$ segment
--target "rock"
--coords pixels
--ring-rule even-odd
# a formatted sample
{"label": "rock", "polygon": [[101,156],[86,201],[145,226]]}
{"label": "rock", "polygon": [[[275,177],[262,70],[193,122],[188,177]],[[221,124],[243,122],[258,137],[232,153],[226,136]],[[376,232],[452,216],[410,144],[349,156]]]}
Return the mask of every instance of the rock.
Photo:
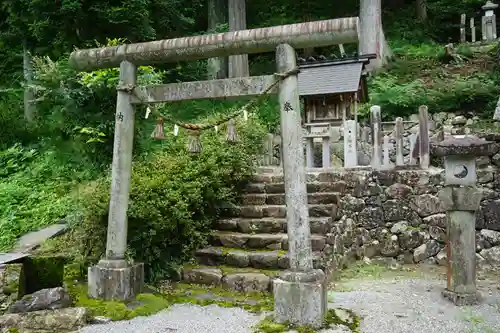
{"label": "rock", "polygon": [[208,285],[220,285],[223,275],[222,270],[217,268],[193,268],[191,269],[184,269],[182,274],[184,282],[190,283]]}
{"label": "rock", "polygon": [[477,158],[476,159],[476,166],[479,167],[485,167],[490,165],[491,161],[491,160],[489,156],[481,156]]}
{"label": "rock", "polygon": [[496,166],[500,166],[500,153],[496,153],[498,154],[493,155],[491,159],[491,162]]}
{"label": "rock", "polygon": [[447,251],[445,246],[436,256],[436,260],[438,265],[442,266],[446,266],[447,264]]}
{"label": "rock", "polygon": [[22,293],[24,289],[24,283],[23,264],[9,264],[8,265],[0,266],[0,311],[4,311],[10,307],[13,303],[23,296]]}
{"label": "rock", "polygon": [[494,178],[494,174],[492,169],[488,168],[489,169],[478,169],[477,172],[477,183],[482,184],[484,184],[492,182]]}
{"label": "rock", "polygon": [[451,123],[453,125],[466,125],[467,121],[466,117],[462,116],[458,116],[454,117]]}
{"label": "rock", "polygon": [[371,207],[366,207],[360,212],[358,216],[358,220],[360,225],[365,228],[370,229],[376,228],[384,224],[384,215],[383,211],[381,207],[373,207],[369,206]]}
{"label": "rock", "polygon": [[421,262],[439,253],[440,249],[439,245],[435,240],[431,240],[426,243],[418,247],[414,250],[414,261],[417,263]]}
{"label": "rock", "polygon": [[388,198],[395,199],[402,199],[406,198],[411,194],[412,194],[413,190],[410,186],[398,183],[397,183],[388,187],[385,192]]}
{"label": "rock", "polygon": [[398,262],[405,264],[413,264],[414,262],[413,257],[413,253],[410,251],[404,251],[403,253],[398,256],[398,259],[397,257]]}
{"label": "rock", "polygon": [[440,242],[443,243],[446,241],[446,231],[443,229],[439,227],[435,226],[429,226],[429,234],[431,238]]}
{"label": "rock", "polygon": [[380,251],[381,255],[388,257],[395,257],[399,254],[400,248],[398,238],[399,237],[395,235],[391,235],[393,236],[386,237],[384,241],[382,243],[381,249]]}
{"label": "rock", "polygon": [[421,220],[417,213],[402,203],[401,200],[396,200],[388,200],[382,204],[383,212],[384,210],[384,217],[385,221],[389,222],[406,221],[412,226],[417,226],[421,224]]}
{"label": "rock", "polygon": [[361,212],[365,207],[365,201],[361,198],[357,198],[350,195],[345,195],[340,201],[340,209],[343,211],[347,211],[349,215],[353,212]]}
{"label": "rock", "polygon": [[[439,124],[443,124],[448,118],[448,114],[445,112],[438,112],[440,113],[435,113],[433,116],[434,121]],[[418,120],[417,121],[418,123]]]}
{"label": "rock", "polygon": [[222,283],[225,288],[231,289],[240,292],[248,293],[249,292],[265,292],[269,291],[271,282],[271,278],[264,274],[258,273],[237,273],[235,274],[228,274],[222,279]]}
{"label": "rock", "polygon": [[[278,264],[279,256],[277,252],[251,252],[250,256],[250,262],[252,267],[259,268],[277,268]],[[230,263],[227,264],[231,265]]]}
{"label": "rock", "polygon": [[61,287],[43,289],[31,294],[25,296],[21,299],[10,306],[8,310],[9,313],[21,313],[44,310],[52,310],[66,308],[72,305],[71,297],[65,289]]}
{"label": "rock", "polygon": [[0,316],[0,327],[5,328],[9,328],[11,332],[15,332],[11,329],[16,329],[24,333],[64,333],[73,332],[86,325],[89,320],[89,310],[82,307],[78,307],[76,308],[70,308],[50,310],[36,311],[24,313],[13,313]]}
{"label": "rock", "polygon": [[362,246],[363,252],[363,256],[367,258],[372,258],[378,256],[380,253],[380,248],[381,246],[379,241],[377,240],[372,240],[371,242]]}
{"label": "rock", "polygon": [[481,236],[492,246],[496,246],[500,245],[500,232],[498,231],[490,230],[486,229],[482,229],[480,232]]}
{"label": "rock", "polygon": [[476,233],[475,237],[476,239],[476,252],[479,252],[484,249],[490,248],[493,246],[480,234],[482,233]]}
{"label": "rock", "polygon": [[400,243],[400,247],[403,249],[411,250],[421,245],[424,240],[423,234],[417,230],[413,229],[412,230],[408,230],[402,233],[399,237]]}
{"label": "rock", "polygon": [[351,325],[355,323],[356,319],[351,312],[344,310],[346,309],[338,308],[334,309],[334,310],[337,317],[342,323],[347,325]]}
{"label": "rock", "polygon": [[90,320],[90,324],[94,325],[98,325],[110,323],[112,320],[113,319],[102,316],[95,316]]}
{"label": "rock", "polygon": [[401,221],[394,224],[391,229],[391,233],[395,234],[399,234],[402,233],[408,229],[408,222],[404,221]]}
{"label": "rock", "polygon": [[439,227],[443,229],[446,229],[447,225],[446,213],[438,213],[440,214],[436,214],[428,216],[424,218],[423,219],[424,224],[430,225],[431,226],[435,226]]}
{"label": "rock", "polygon": [[500,264],[500,246],[496,246],[489,249],[485,249],[480,252],[480,254],[490,265],[495,266],[499,266]]}
{"label": "rock", "polygon": [[417,212],[420,217],[426,217],[435,214],[445,212],[444,207],[440,200],[437,196],[429,194],[423,194],[421,195],[415,196],[411,199],[410,203],[411,203],[410,207]]}
{"label": "rock", "polygon": [[479,270],[486,270],[491,269],[491,266],[480,254],[476,253],[476,269]]}
{"label": "rock", "polygon": [[248,253],[243,251],[228,251],[225,258],[225,263],[230,266],[239,267],[248,267],[250,264],[250,259]]}
{"label": "rock", "polygon": [[497,218],[500,216],[500,200],[493,200],[485,206],[480,209],[483,218],[478,218],[476,222],[476,229],[488,229],[496,231],[500,231],[500,219]]}

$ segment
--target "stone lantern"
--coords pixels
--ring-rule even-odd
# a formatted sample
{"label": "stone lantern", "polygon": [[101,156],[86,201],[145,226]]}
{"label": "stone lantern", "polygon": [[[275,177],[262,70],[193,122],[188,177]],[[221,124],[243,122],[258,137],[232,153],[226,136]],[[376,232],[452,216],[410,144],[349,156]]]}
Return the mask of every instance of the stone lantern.
{"label": "stone lantern", "polygon": [[493,41],[497,39],[496,24],[496,17],[494,11],[499,5],[494,3],[488,0],[485,5],[481,7],[485,12],[482,18],[482,37],[483,41]]}
{"label": "stone lantern", "polygon": [[475,212],[479,209],[482,196],[481,190],[476,187],[477,176],[476,171],[476,157],[481,156],[486,156],[495,154],[496,144],[478,138],[474,136],[456,136],[437,143],[434,149],[434,155],[444,157],[445,173],[445,186],[438,193],[446,211],[447,221],[447,285],[442,295],[457,305],[470,305],[479,302],[480,296],[476,289]]}

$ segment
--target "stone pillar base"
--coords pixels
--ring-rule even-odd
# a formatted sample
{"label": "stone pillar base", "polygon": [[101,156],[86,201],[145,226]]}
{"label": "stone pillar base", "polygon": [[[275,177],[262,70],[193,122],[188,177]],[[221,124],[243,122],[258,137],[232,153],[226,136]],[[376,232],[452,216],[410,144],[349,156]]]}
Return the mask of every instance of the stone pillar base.
{"label": "stone pillar base", "polygon": [[123,301],[131,299],[141,292],[144,284],[144,266],[141,262],[130,266],[123,260],[102,260],[95,266],[88,268],[88,294],[89,298],[109,300],[119,300]]}
{"label": "stone pillar base", "polygon": [[320,270],[314,270],[309,272],[285,272],[281,274],[280,278],[273,280],[273,289],[275,305],[274,306],[274,313],[275,321],[279,323],[289,322],[291,324],[299,326],[304,326],[308,325],[317,328],[321,327],[324,323],[327,307],[327,291],[325,274]]}
{"label": "stone pillar base", "polygon": [[481,295],[479,292],[471,293],[459,293],[446,289],[442,291],[442,296],[453,303],[457,306],[478,305],[481,301]]}

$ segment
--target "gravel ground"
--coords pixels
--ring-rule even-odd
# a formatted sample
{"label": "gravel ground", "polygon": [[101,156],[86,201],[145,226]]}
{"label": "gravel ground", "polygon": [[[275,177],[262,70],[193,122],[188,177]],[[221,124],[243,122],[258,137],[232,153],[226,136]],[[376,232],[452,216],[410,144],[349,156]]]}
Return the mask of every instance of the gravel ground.
{"label": "gravel ground", "polygon": [[239,308],[224,308],[214,305],[202,307],[197,305],[185,304],[179,304],[171,307],[152,316],[146,317],[136,317],[129,321],[111,322],[106,324],[89,326],[80,330],[79,333],[213,333],[252,333],[252,327],[263,318]]}
{"label": "gravel ground", "polygon": [[[353,280],[342,284],[344,292],[329,292],[330,307],[341,307],[351,309],[362,317],[360,333],[423,333],[500,333],[500,281],[495,284],[481,283],[479,287],[485,299],[481,305],[470,307],[456,307],[443,299],[440,294],[444,281],[416,279],[393,280],[389,279],[380,280]],[[239,308],[222,308],[214,305],[203,307],[181,303],[150,317],[139,317],[131,320],[91,326],[82,329],[78,333],[220,333],[252,333],[252,326],[263,318]]]}
{"label": "gravel ground", "polygon": [[386,280],[350,281],[342,285],[349,292],[329,292],[329,299],[333,301],[329,306],[349,308],[362,317],[360,329],[361,333],[378,333],[382,332],[399,333],[440,333],[444,332],[463,333],[500,333],[500,291],[496,288],[500,287],[500,279],[496,285],[489,283],[479,283],[479,288],[484,298],[483,302],[479,306],[457,307],[441,298],[441,291],[445,282],[443,281],[416,279],[406,279],[404,280]]}

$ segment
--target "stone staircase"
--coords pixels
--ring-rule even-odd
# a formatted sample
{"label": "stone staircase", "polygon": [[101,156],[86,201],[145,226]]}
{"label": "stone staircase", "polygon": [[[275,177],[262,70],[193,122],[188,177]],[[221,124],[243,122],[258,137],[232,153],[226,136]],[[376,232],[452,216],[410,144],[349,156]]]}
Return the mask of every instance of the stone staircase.
{"label": "stone staircase", "polygon": [[[275,172],[261,171],[247,187],[241,199],[241,205],[232,209],[228,217],[217,222],[210,238],[210,246],[196,251],[198,265],[184,267],[182,277],[184,282],[190,283],[216,285],[229,289],[244,292],[258,291],[263,292],[270,291],[273,278],[282,270],[289,268],[287,225],[283,176]],[[327,234],[332,227],[341,191],[334,182],[320,179],[313,179],[307,184],[311,235],[311,242],[313,253],[313,263],[316,268],[329,269],[322,258],[327,242]]]}

